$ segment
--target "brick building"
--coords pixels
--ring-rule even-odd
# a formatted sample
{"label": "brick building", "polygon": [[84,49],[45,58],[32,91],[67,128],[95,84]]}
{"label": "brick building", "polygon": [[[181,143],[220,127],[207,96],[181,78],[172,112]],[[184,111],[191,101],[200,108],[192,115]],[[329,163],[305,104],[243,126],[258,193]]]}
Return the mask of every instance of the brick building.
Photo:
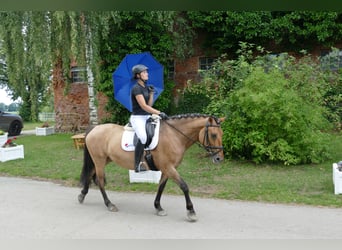
{"label": "brick building", "polygon": [[[57,64],[53,73],[54,77],[53,81],[54,91],[54,99],[56,123],[55,128],[58,131],[84,131],[89,125],[99,123],[110,114],[105,111],[105,107],[108,101],[106,96],[102,93],[96,93],[96,96],[93,96],[93,90],[89,88],[89,84],[82,79],[79,75],[81,69],[77,67],[71,67],[71,76],[73,80],[70,86],[66,86],[61,77],[61,71]],[[177,60],[171,61],[169,65],[165,65],[169,70],[169,76],[176,84],[174,91],[175,100],[177,97],[177,89],[181,89],[184,88],[189,80],[196,82],[200,81],[199,69],[204,70],[211,66],[216,56],[207,56],[208,52],[201,49],[201,43],[199,39],[194,44],[194,52],[192,57],[182,60]],[[320,46],[316,46],[310,53],[314,56],[321,56],[327,54],[331,49]],[[92,98],[96,99],[97,107],[89,108],[89,100]],[[342,48],[342,44],[339,44],[334,47]],[[67,94],[65,94],[65,88],[68,88]],[[342,52],[341,54],[341,68],[342,66]],[[95,119],[92,114],[96,113]]]}

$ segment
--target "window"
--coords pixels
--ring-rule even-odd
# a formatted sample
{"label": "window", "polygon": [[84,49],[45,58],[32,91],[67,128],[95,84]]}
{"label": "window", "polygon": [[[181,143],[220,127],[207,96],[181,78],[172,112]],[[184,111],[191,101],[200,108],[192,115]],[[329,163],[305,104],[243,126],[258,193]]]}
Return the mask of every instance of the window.
{"label": "window", "polygon": [[321,51],[321,60],[320,58],[321,66],[322,68],[328,70],[326,69],[330,69],[332,71],[336,71],[342,68],[342,51],[336,49],[332,51]]}
{"label": "window", "polygon": [[202,70],[207,70],[211,68],[213,64],[216,59],[217,58],[211,57],[203,57],[199,58],[199,69]]}
{"label": "window", "polygon": [[169,60],[167,63],[167,78],[171,80],[173,80],[175,75],[175,64],[174,60]]}
{"label": "window", "polygon": [[71,70],[71,78],[73,83],[82,83],[87,82],[86,75],[86,68],[84,67],[72,67]]}

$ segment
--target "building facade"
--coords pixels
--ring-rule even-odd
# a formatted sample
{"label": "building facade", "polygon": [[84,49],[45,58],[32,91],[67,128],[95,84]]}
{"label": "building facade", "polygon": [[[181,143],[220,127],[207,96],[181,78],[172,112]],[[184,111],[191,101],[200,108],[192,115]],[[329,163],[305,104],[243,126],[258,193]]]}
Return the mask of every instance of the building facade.
{"label": "building facade", "polygon": [[[54,99],[56,123],[55,128],[58,131],[84,131],[90,125],[95,125],[99,123],[109,116],[105,108],[108,101],[108,97],[102,93],[94,93],[90,87],[88,81],[80,74],[86,70],[72,65],[71,72],[72,83],[67,86],[63,81],[63,77],[61,77],[61,70],[57,63],[53,73]],[[194,43],[194,52],[192,57],[182,60],[173,60],[167,65],[169,73],[168,78],[175,82],[174,94],[175,102],[177,102],[177,90],[182,89],[187,85],[188,81],[199,82],[201,79],[199,71],[209,69],[217,56],[218,55],[208,56],[206,51],[201,50],[201,43],[199,40]],[[322,46],[316,46],[310,53],[313,57],[323,56],[330,52],[330,48],[326,48]],[[340,54],[340,66],[342,69],[342,51]],[[337,48],[342,48],[342,43],[335,46]],[[93,107],[88,103],[94,103],[97,104]]]}

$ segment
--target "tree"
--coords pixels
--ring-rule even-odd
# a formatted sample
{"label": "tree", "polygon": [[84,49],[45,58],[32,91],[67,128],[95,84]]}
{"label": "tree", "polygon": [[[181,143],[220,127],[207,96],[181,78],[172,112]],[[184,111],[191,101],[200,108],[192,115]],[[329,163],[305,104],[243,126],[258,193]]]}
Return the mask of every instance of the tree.
{"label": "tree", "polygon": [[[110,25],[109,34],[118,34],[109,36],[107,40],[103,39],[101,46],[100,56],[102,60],[101,71],[101,78],[96,86],[97,90],[107,94],[109,101],[107,108],[112,115],[108,120],[123,124],[127,122],[129,113],[124,107],[113,99],[113,87],[112,74],[126,54],[133,53],[137,53],[145,51],[150,51],[158,61],[165,65],[170,58],[172,58],[174,51],[178,51],[178,56],[185,57],[186,49],[189,43],[183,43],[192,36],[182,31],[185,37],[181,37],[178,30],[173,27],[174,20],[183,20],[179,13],[171,12],[144,12],[122,12],[116,13],[121,19],[114,25]],[[156,106],[167,112],[167,109],[171,101],[171,93],[170,88],[172,84],[165,82],[165,90],[156,102]],[[175,39],[172,37],[178,37]]]}
{"label": "tree", "polygon": [[[25,120],[38,120],[38,106],[43,102],[49,81],[52,69],[61,69],[61,72],[54,75],[54,84],[63,83],[67,93],[70,77],[70,68],[71,62],[75,62],[79,65],[86,66],[90,76],[94,76],[94,81],[98,86],[103,78],[100,74],[100,68],[106,63],[102,57],[104,52],[108,51],[111,37],[118,37],[116,45],[122,46],[121,50],[113,47],[116,57],[121,59],[125,54],[150,49],[159,54],[165,61],[173,53],[168,48],[170,43],[169,36],[173,31],[174,12],[116,12],[50,11],[40,12],[26,11],[22,12],[0,12],[0,34],[3,41],[3,45],[7,67],[6,71],[8,75],[8,88],[14,93],[14,98],[21,97],[24,103],[21,113]],[[186,44],[184,38],[178,35],[179,44]],[[147,33],[138,34],[140,29]],[[146,44],[141,47],[143,38]],[[131,33],[126,33],[126,29],[130,29]],[[178,54],[185,50],[177,50]],[[131,20],[140,20],[135,22]]]}
{"label": "tree", "polygon": [[8,111],[11,112],[15,112],[19,110],[20,106],[18,103],[11,103],[8,107]]}
{"label": "tree", "polygon": [[7,71],[7,67],[5,61],[5,55],[3,49],[2,43],[0,39],[0,86],[6,86],[8,83]]}
{"label": "tree", "polygon": [[309,50],[312,45],[321,44],[329,47],[342,39],[342,13],[334,12],[304,11],[244,11],[240,12],[232,11],[192,11],[187,13],[194,28],[204,31],[208,34],[205,46],[210,48],[214,48],[220,53],[232,51],[235,52],[238,48],[238,42],[241,41],[256,44],[268,48],[275,42],[278,48],[287,51],[292,50],[298,52],[303,49]]}
{"label": "tree", "polygon": [[[240,12],[232,11],[149,11],[121,12],[115,11],[16,11],[16,12],[0,12],[0,26],[1,46],[4,55],[4,62],[0,68],[0,84],[6,84],[13,94],[14,98],[21,97],[24,103],[21,112],[25,120],[37,120],[39,107],[44,101],[50,80],[52,70],[56,69],[53,81],[54,85],[63,83],[67,93],[70,80],[70,64],[75,61],[79,65],[85,66],[89,71],[89,76],[94,76],[94,86],[97,91],[102,91],[112,98],[112,83],[110,74],[118,64],[125,54],[149,50],[164,64],[171,58],[185,58],[192,54],[192,40],[195,35],[205,31],[207,38],[205,46],[218,55],[224,52],[236,52],[240,41],[253,43],[268,48],[272,40],[281,47],[297,51],[302,50],[304,43],[307,50],[311,44],[320,44],[328,46],[342,39],[342,14],[337,12],[289,11],[291,12],[249,11]],[[110,103],[110,108],[120,112],[120,108],[114,103]]]}
{"label": "tree", "polygon": [[1,102],[0,105],[0,111],[6,111],[7,109],[7,108],[6,104]]}
{"label": "tree", "polygon": [[12,91],[14,99],[21,97],[25,105],[21,107],[28,110],[20,110],[21,114],[24,120],[38,121],[38,113],[39,103],[44,97],[46,87],[49,83],[51,64],[49,49],[49,28],[47,16],[45,12],[36,12],[28,11],[26,12],[1,12],[0,17],[1,23],[0,28],[0,32],[3,43],[3,48],[6,56],[6,60],[8,79],[7,87]]}

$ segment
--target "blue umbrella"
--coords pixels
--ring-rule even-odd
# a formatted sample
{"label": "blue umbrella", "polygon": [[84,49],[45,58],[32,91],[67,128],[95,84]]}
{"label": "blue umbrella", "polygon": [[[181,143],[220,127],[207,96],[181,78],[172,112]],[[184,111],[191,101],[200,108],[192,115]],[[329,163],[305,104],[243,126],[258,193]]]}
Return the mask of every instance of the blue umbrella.
{"label": "blue umbrella", "polygon": [[131,89],[135,82],[133,78],[132,71],[132,67],[137,64],[142,64],[148,67],[149,76],[149,80],[147,82],[148,86],[153,86],[155,90],[154,97],[154,102],[162,92],[164,88],[164,82],[163,78],[164,74],[163,70],[163,66],[152,56],[150,52],[142,52],[144,53],[132,54],[127,54],[112,75],[114,88],[114,98],[127,108],[130,111],[132,111],[131,93]]}

